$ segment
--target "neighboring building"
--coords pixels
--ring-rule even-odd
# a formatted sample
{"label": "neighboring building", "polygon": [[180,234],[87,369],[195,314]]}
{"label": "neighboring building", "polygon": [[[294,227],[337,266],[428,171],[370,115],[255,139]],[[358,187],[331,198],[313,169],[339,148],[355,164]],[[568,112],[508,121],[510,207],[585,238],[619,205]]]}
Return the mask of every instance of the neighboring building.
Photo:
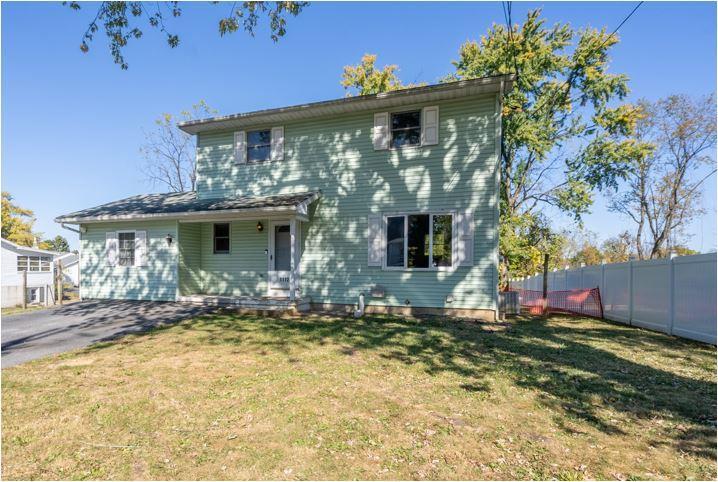
{"label": "neighboring building", "polygon": [[80,225],[80,298],[101,298],[225,302],[245,306],[262,306],[277,303],[299,309],[352,309],[364,293],[368,312],[427,312],[494,319],[497,310],[499,197],[498,190],[501,137],[501,98],[512,85],[511,76],[498,76],[181,123],[183,131],[197,136],[197,187],[195,192],[141,195],[58,217],[57,222]]}
{"label": "neighboring building", "polygon": [[58,253],[33,247],[21,246],[3,238],[1,242],[2,254],[1,303],[2,307],[10,307],[22,304],[23,272],[27,272],[26,291],[27,302],[31,304],[50,304],[53,300],[54,258]]}
{"label": "neighboring building", "polygon": [[70,283],[75,287],[79,286],[80,273],[79,266],[79,256],[77,253],[69,252],[57,256],[55,259],[56,263],[60,262],[62,264],[63,280],[66,283]]}

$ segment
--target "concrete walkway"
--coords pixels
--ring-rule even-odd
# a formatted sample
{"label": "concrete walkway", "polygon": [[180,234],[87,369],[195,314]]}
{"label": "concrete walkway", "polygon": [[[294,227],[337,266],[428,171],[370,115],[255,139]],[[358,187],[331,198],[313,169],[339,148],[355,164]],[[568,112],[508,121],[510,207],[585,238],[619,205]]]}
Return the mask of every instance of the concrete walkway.
{"label": "concrete walkway", "polygon": [[131,333],[136,333],[164,324],[175,323],[211,311],[212,308],[169,302],[130,301],[118,300],[95,300],[74,303],[26,313],[2,317],[1,337],[2,341],[2,369],[41,357],[87,346],[93,343],[110,340]]}

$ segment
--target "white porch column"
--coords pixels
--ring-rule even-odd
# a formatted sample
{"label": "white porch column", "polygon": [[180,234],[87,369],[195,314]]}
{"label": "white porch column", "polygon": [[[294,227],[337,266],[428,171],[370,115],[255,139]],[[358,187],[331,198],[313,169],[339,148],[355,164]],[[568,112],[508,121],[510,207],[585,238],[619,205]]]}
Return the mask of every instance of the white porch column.
{"label": "white porch column", "polygon": [[295,217],[290,220],[290,263],[289,286],[289,298],[291,301],[295,301],[296,289],[296,254],[297,250],[296,243],[297,236],[296,234],[297,230],[296,228],[297,222]]}

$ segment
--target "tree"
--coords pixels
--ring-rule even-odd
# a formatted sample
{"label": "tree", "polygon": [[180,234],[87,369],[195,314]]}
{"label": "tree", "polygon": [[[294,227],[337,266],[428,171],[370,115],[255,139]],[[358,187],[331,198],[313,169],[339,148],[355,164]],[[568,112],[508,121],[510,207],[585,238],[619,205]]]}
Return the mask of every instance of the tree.
{"label": "tree", "polygon": [[[114,62],[124,69],[129,68],[121,52],[130,39],[140,39],[144,33],[143,28],[149,27],[160,30],[170,48],[176,48],[180,42],[180,36],[171,32],[165,22],[182,15],[182,10],[178,1],[148,3],[136,1],[129,2],[117,1],[105,1],[100,3],[94,18],[89,24],[82,38],[80,48],[82,52],[88,52],[95,35],[100,29],[104,30]],[[233,33],[241,28],[253,37],[262,16],[267,16],[271,39],[276,42],[286,34],[286,21],[289,16],[297,17],[309,2],[279,1],[275,2],[255,1],[233,2],[228,15],[219,19],[218,26],[220,36]],[[80,11],[83,5],[80,1],[62,2],[74,11]],[[144,27],[139,26],[143,19],[146,23]]]}
{"label": "tree", "polygon": [[499,237],[504,248],[501,254],[501,278],[534,275],[542,269],[543,263],[543,257],[544,253],[549,253],[549,265],[550,269],[562,267],[563,263],[562,253],[567,241],[564,236],[551,230],[548,220],[540,215],[531,216],[527,215],[517,215],[513,224],[499,223]]}
{"label": "tree", "polygon": [[[701,185],[717,171],[709,154],[716,144],[716,107],[714,94],[693,100],[684,95],[673,95],[653,103],[646,101],[640,103],[645,116],[639,121],[637,136],[643,141],[655,144],[656,148],[652,155],[637,160],[632,164],[626,180],[611,191],[609,209],[627,216],[635,226],[635,247],[640,259],[665,257],[675,250],[683,236],[683,230],[691,220],[702,213],[700,207]],[[702,167],[708,166],[707,172],[700,172]]]}
{"label": "tree", "polygon": [[42,241],[38,246],[42,249],[53,251],[61,253],[65,253],[70,251],[69,246],[67,239],[60,235],[57,235],[55,238]]}
{"label": "tree", "polygon": [[602,253],[596,241],[596,233],[586,230],[580,230],[564,231],[562,235],[564,239],[564,246],[560,263],[564,267],[567,265],[575,267],[584,264],[588,266],[593,265],[600,264],[602,260]]}
{"label": "tree", "polygon": [[155,130],[145,134],[145,144],[139,149],[145,160],[143,171],[147,179],[154,185],[161,185],[173,192],[195,191],[196,175],[194,144],[193,136],[181,131],[177,126],[178,121],[187,121],[216,114],[216,110],[209,107],[203,100],[192,106],[191,110],[186,110],[177,115],[165,113],[155,121],[156,126]]}
{"label": "tree", "polygon": [[345,66],[342,75],[341,85],[347,90],[353,89],[353,92],[347,92],[347,96],[355,95],[367,95],[398,90],[409,87],[403,85],[396,74],[398,67],[395,65],[386,65],[380,70],[375,67],[377,56],[373,54],[365,54],[362,58],[359,64],[351,66]]}
{"label": "tree", "polygon": [[[593,202],[593,192],[614,186],[626,173],[630,165],[649,154],[652,147],[631,137],[641,113],[636,106],[620,103],[628,93],[628,80],[625,75],[608,73],[609,49],[619,41],[616,35],[589,28],[574,32],[567,24],[546,28],[539,9],[529,12],[523,26],[512,25],[510,30],[502,25],[494,25],[480,41],[468,41],[460,47],[459,60],[453,62],[456,70],[448,79],[468,79],[499,74],[517,73],[515,86],[503,99],[503,142],[501,160],[500,208],[502,233],[519,232],[525,228],[526,222],[538,222],[537,214],[546,207],[554,208],[579,222]],[[513,237],[504,235],[500,240],[502,259],[510,259],[513,251],[507,244]]]}
{"label": "tree", "polygon": [[616,236],[604,241],[601,246],[603,260],[607,263],[616,263],[629,261],[634,253],[633,248],[635,242],[633,237],[627,229]]}
{"label": "tree", "polygon": [[35,221],[33,211],[29,209],[23,208],[13,203],[13,198],[8,191],[2,191],[2,237],[17,244],[27,246],[34,246],[37,237],[41,234],[32,232],[32,228]]}

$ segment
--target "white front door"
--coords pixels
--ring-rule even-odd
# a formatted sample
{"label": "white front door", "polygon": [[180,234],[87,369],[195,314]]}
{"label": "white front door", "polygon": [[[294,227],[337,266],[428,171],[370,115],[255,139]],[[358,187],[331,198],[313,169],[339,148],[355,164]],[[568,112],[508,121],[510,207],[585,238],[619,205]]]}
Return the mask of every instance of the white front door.
{"label": "white front door", "polygon": [[274,290],[288,290],[284,294],[288,295],[290,284],[291,258],[291,241],[290,222],[284,222],[276,221],[270,223],[269,273],[268,277],[270,293]]}

